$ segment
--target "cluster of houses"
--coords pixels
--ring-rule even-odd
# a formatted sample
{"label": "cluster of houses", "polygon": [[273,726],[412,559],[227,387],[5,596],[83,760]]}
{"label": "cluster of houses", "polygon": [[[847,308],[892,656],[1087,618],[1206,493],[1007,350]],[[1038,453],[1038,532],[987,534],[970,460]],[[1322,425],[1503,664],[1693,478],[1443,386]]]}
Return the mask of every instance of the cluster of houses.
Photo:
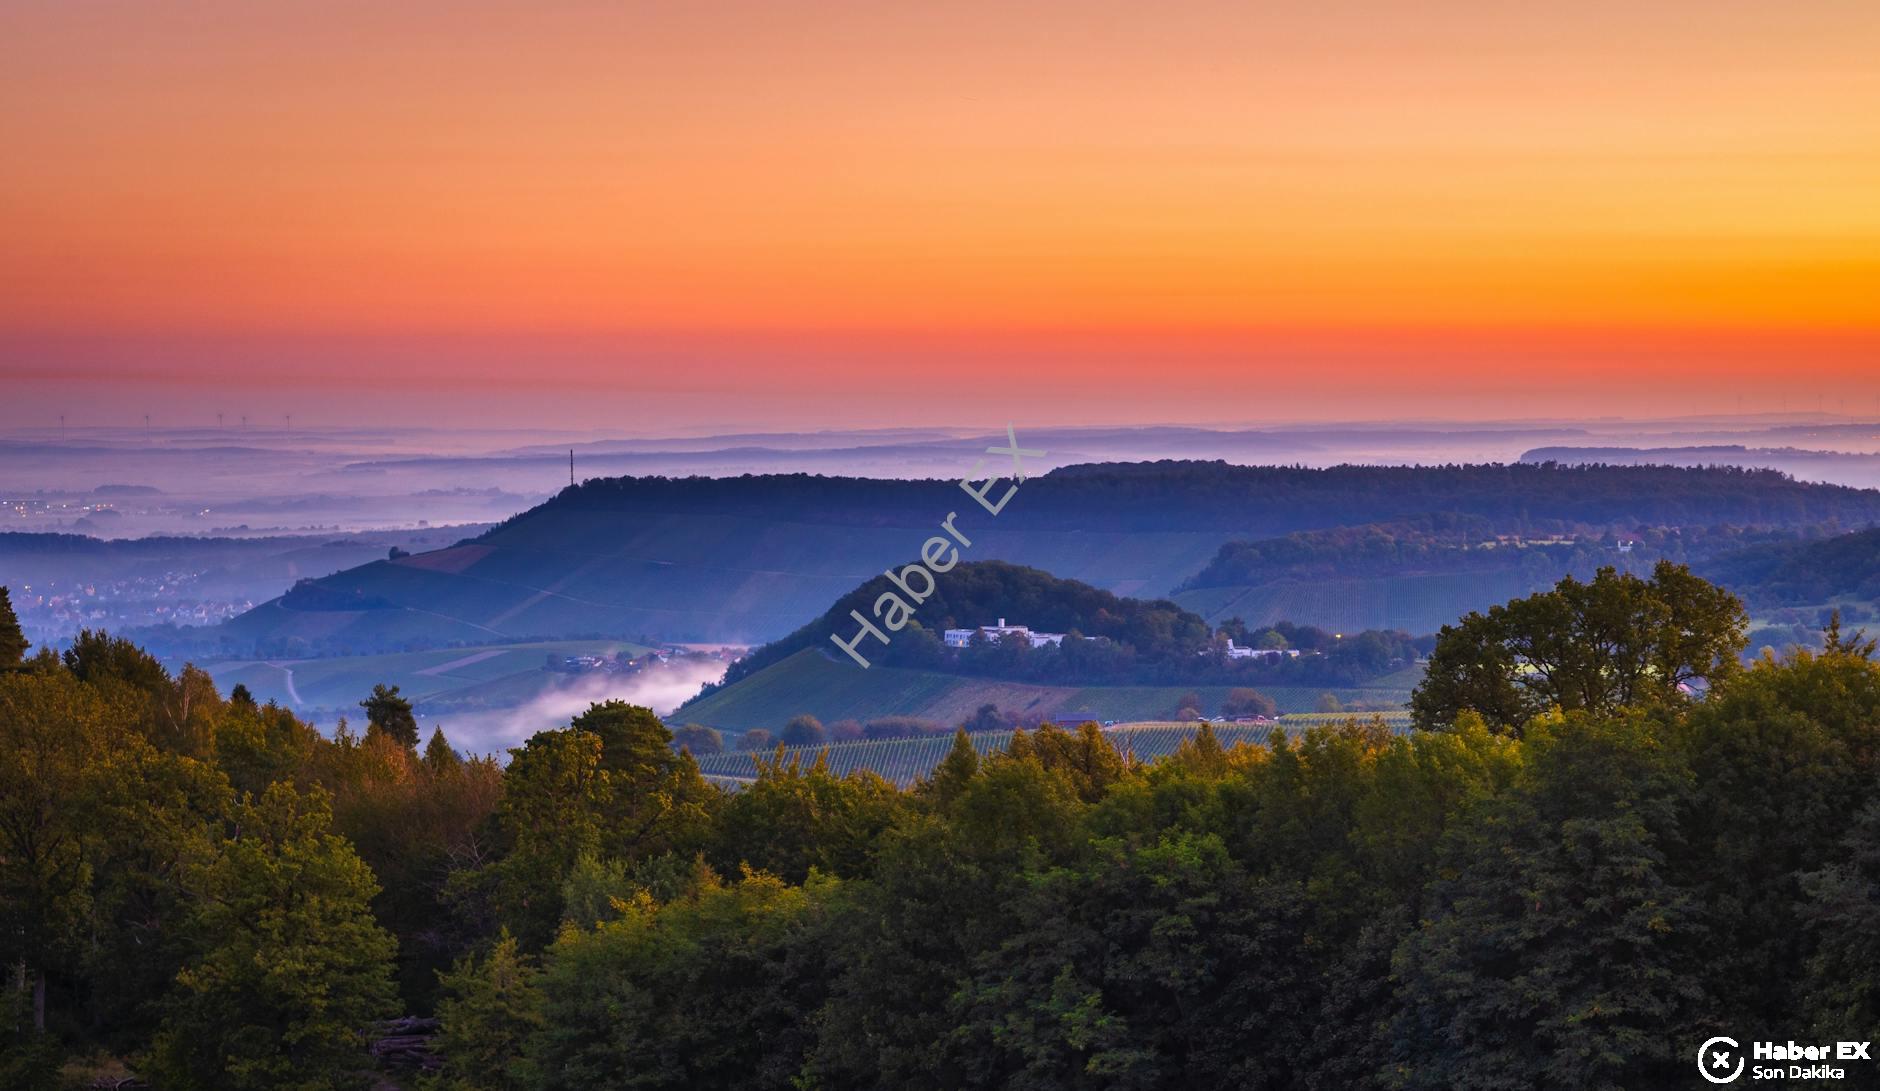
{"label": "cluster of houses", "polygon": [[1256,648],[1237,646],[1231,637],[1226,644],[1226,656],[1231,659],[1246,659],[1275,660],[1300,657],[1301,653],[1298,649]]}
{"label": "cluster of houses", "polygon": [[615,673],[626,673],[639,670],[651,665],[667,661],[671,653],[665,649],[659,649],[634,657],[622,655],[563,655],[551,653],[547,657],[545,669],[555,672],[576,674],[596,672]]}
{"label": "cluster of houses", "polygon": [[[1006,619],[1002,617],[993,625],[983,625],[973,628],[956,628],[944,630],[943,641],[946,646],[956,648],[969,648],[975,637],[983,635],[988,642],[999,642],[1007,639],[1024,640],[1033,648],[1061,645],[1067,634],[1034,631],[1023,625],[1008,625]],[[1254,659],[1272,661],[1301,657],[1301,650],[1286,648],[1254,648],[1239,646],[1230,638],[1226,645],[1226,656],[1231,659]]]}
{"label": "cluster of houses", "polygon": [[1006,618],[1000,617],[996,625],[983,625],[976,628],[946,629],[943,634],[944,644],[949,647],[965,648],[970,646],[975,635],[984,634],[987,640],[994,642],[1004,641],[1007,637],[1026,640],[1032,648],[1061,645],[1067,634],[1036,632],[1023,625],[1006,625]]}

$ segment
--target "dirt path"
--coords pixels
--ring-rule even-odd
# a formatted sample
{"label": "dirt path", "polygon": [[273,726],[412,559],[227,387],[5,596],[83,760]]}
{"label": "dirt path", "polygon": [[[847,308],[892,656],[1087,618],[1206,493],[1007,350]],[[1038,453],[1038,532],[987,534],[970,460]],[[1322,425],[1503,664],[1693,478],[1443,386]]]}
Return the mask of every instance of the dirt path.
{"label": "dirt path", "polygon": [[284,677],[284,684],[290,700],[296,707],[304,707],[305,703],[295,687],[294,672],[291,666],[277,662],[267,662],[267,665],[281,671]]}
{"label": "dirt path", "polygon": [[418,675],[430,677],[445,674],[449,671],[481,662],[506,654],[507,649],[493,649],[470,654],[457,659],[413,672]]}

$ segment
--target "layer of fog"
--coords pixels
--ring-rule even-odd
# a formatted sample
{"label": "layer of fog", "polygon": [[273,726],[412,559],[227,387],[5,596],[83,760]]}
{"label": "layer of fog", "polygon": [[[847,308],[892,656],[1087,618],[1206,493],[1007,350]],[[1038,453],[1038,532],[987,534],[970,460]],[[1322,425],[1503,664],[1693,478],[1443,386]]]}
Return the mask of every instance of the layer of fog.
{"label": "layer of fog", "polygon": [[538,732],[568,726],[571,719],[595,704],[613,699],[644,706],[665,717],[707,685],[723,678],[725,662],[700,658],[683,658],[627,675],[596,673],[576,676],[520,706],[482,711],[420,716],[422,731],[427,738],[433,726],[440,727],[458,751],[480,754],[493,753],[506,760],[506,751]]}
{"label": "layer of fog", "polygon": [[[678,436],[643,436],[548,430],[245,428],[230,420],[223,428],[18,428],[0,431],[0,498],[15,500],[4,529],[134,537],[155,533],[204,535],[408,528],[499,520],[538,503],[569,483],[571,448],[574,479],[624,475],[726,475],[800,472],[887,478],[954,476],[1004,434],[987,428],[868,429]],[[1655,458],[1772,466],[1806,479],[1870,487],[1880,483],[1880,424],[1829,415],[1752,415],[1629,420],[1254,422],[1241,426],[1144,425],[1033,428],[1016,421],[1021,440],[1048,453],[1030,467],[1039,470],[1078,462],[1194,458],[1249,464],[1324,466],[1348,463],[1510,462],[1537,448],[1614,452],[1606,458],[1639,460],[1618,448],[1710,448]]]}

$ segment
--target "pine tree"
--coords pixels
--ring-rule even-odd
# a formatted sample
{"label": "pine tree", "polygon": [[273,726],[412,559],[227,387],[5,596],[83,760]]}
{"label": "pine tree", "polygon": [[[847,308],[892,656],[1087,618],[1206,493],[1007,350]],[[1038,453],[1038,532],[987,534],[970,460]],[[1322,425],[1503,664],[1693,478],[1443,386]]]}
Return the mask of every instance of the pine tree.
{"label": "pine tree", "polygon": [[439,977],[445,996],[438,1009],[442,1029],[434,1045],[445,1061],[433,1091],[519,1091],[532,1086],[524,1057],[530,1036],[543,1027],[542,998],[535,980],[537,974],[521,954],[517,941],[505,931],[487,956],[480,961],[468,956]]}
{"label": "pine tree", "polygon": [[0,584],[0,670],[16,667],[23,662],[30,645],[24,635],[10,600],[9,588]]}
{"label": "pine tree", "polygon": [[376,730],[388,735],[408,750],[416,750],[418,743],[418,727],[411,702],[399,696],[399,686],[374,685],[371,695],[359,704],[367,713],[370,730]]}
{"label": "pine tree", "polygon": [[436,727],[423,752],[423,764],[433,775],[442,774],[458,768],[462,765],[462,759],[450,744],[440,727]]}
{"label": "pine tree", "polygon": [[951,750],[934,771],[930,779],[921,786],[920,791],[944,808],[960,795],[979,770],[979,757],[966,730],[961,728],[956,730]]}

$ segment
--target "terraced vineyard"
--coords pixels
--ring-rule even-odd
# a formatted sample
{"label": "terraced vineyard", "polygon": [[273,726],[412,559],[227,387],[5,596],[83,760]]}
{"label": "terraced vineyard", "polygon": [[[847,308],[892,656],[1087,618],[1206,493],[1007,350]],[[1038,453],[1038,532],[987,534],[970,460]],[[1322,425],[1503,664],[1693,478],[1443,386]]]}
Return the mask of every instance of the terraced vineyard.
{"label": "terraced vineyard", "polygon": [[[1091,719],[1140,723],[1171,715],[1183,695],[1192,691],[1201,698],[1204,713],[1218,713],[1232,686],[1045,686],[881,666],[865,671],[807,648],[738,682],[685,705],[674,716],[674,722],[697,722],[734,733],[759,727],[775,730],[797,713],[811,713],[826,723],[845,718],[864,720],[887,715],[913,715],[950,725],[960,723],[986,702],[1030,718],[1076,723]],[[1255,684],[1285,711],[1309,711],[1327,691],[1347,706],[1384,707],[1405,705],[1422,669],[1414,666],[1359,687],[1273,686]]]}
{"label": "terraced vineyard", "polygon": [[1392,730],[1400,733],[1409,729],[1412,717],[1408,711],[1389,711],[1374,713],[1290,713],[1279,717],[1280,726],[1289,729],[1295,728],[1305,729],[1339,723],[1354,719],[1364,722],[1380,718]]}
{"label": "terraced vineyard", "polygon": [[[830,771],[839,775],[866,768],[903,787],[930,773],[943,760],[953,745],[953,736],[942,734],[908,739],[858,741],[785,749],[785,754],[811,763],[819,751],[827,750]],[[1197,724],[1152,722],[1120,725],[1103,730],[1105,735],[1120,749],[1146,761],[1166,756],[1195,734]],[[729,752],[698,758],[701,771],[716,782],[730,785],[755,779],[755,754],[751,752]],[[1216,724],[1211,726],[1224,747],[1240,743],[1265,744],[1273,728],[1273,724]],[[1011,731],[992,731],[970,735],[976,750],[982,755],[1004,747],[1012,737]]]}

